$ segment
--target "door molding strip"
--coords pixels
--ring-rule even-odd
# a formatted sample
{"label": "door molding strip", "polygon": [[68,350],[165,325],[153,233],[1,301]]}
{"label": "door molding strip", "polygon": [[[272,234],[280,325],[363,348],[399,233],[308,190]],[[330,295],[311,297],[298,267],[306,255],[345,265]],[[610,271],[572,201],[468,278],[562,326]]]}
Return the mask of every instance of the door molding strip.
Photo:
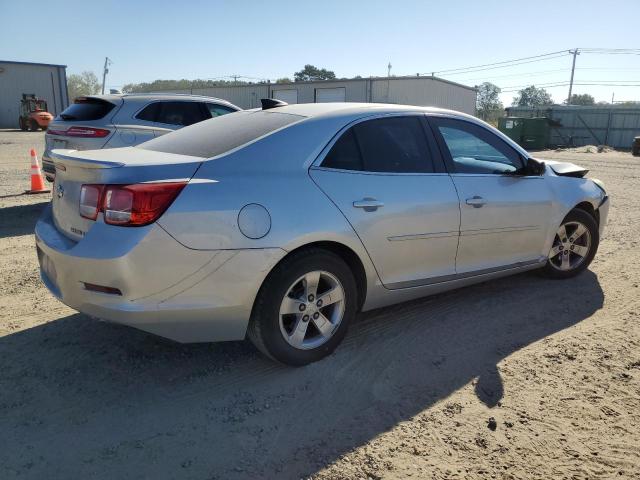
{"label": "door molding strip", "polygon": [[546,262],[546,258],[520,262],[518,262],[503,266],[490,268],[457,274],[453,274],[423,279],[411,280],[384,285],[389,289],[398,289],[430,285],[460,280],[478,276],[531,266],[539,263],[541,267]]}
{"label": "door molding strip", "polygon": [[410,234],[397,236],[393,236],[387,237],[387,240],[392,242],[397,241],[415,240],[422,239],[441,238],[452,237],[456,237],[459,235],[459,231],[450,231],[448,232],[420,233],[421,234]]}

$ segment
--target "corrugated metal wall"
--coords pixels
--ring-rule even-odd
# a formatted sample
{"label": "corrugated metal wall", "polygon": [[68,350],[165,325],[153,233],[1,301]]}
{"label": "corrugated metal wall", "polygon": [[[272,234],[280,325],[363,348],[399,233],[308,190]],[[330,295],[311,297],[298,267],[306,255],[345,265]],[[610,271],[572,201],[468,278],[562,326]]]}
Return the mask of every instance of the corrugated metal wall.
{"label": "corrugated metal wall", "polygon": [[18,122],[20,109],[20,102],[23,93],[32,94],[47,101],[49,111],[55,116],[68,106],[68,96],[66,82],[66,69],[62,66],[6,62],[0,61],[0,128],[19,128]]}
{"label": "corrugated metal wall", "polygon": [[606,145],[616,148],[630,148],[633,141],[634,136],[640,135],[640,105],[634,106],[613,105],[593,106],[554,106],[540,108],[520,107],[510,107],[506,109],[508,116],[531,117],[547,117],[557,122],[560,126],[553,126],[551,130],[550,146],[582,146],[591,144],[596,145]]}
{"label": "corrugated metal wall", "polygon": [[376,79],[372,81],[372,102],[389,103],[437,107],[455,110],[474,115],[476,108],[476,89],[466,88],[440,79],[427,77],[423,78],[416,77],[414,78],[402,78]]}
{"label": "corrugated metal wall", "polygon": [[297,90],[298,103],[315,103],[316,89],[327,88],[344,88],[346,101],[351,102],[371,102],[431,106],[452,109],[475,115],[476,99],[475,89],[432,77],[392,78],[381,78],[292,83],[288,84],[267,84],[217,87],[188,90],[171,90],[172,93],[191,93],[222,98],[244,109],[259,107],[261,98],[271,98],[277,90]]}

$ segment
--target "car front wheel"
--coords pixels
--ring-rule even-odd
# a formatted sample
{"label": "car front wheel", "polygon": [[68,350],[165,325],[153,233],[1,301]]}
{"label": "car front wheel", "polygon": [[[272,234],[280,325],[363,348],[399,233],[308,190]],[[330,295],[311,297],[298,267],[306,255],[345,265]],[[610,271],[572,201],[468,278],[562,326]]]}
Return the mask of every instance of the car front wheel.
{"label": "car front wheel", "polygon": [[326,250],[311,248],[296,252],[282,261],[269,275],[263,284],[257,296],[248,330],[248,336],[257,348],[271,358],[288,365],[299,366],[319,360],[333,352],[345,336],[349,324],[355,315],[357,306],[357,289],[353,274],[346,263],[338,256]]}
{"label": "car front wheel", "polygon": [[557,231],[543,271],[548,277],[562,279],[575,276],[587,268],[595,256],[599,243],[599,232],[597,224],[593,216],[581,209],[573,209],[565,218]]}

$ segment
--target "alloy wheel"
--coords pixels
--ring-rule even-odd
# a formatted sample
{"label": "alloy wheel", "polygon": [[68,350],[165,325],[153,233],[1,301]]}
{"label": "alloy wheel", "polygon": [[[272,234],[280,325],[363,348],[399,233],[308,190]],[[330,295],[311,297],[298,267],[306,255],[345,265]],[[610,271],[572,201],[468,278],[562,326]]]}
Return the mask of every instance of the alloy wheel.
{"label": "alloy wheel", "polygon": [[306,350],[316,348],[327,342],[333,335],[343,319],[345,307],[345,291],[337,277],[327,271],[312,271],[298,278],[288,289],[281,303],[279,314],[280,331],[287,342],[295,348]]}
{"label": "alloy wheel", "polygon": [[590,251],[592,242],[590,233],[587,227],[580,222],[576,221],[570,221],[561,225],[556,234],[553,245],[548,256],[550,264],[559,271],[569,271],[577,268],[584,262]]}

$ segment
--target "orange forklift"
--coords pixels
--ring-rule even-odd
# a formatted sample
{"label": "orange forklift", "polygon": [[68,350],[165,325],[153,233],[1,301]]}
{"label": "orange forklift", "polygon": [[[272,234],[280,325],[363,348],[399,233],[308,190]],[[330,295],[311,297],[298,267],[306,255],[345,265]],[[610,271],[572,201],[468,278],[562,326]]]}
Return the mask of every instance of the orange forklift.
{"label": "orange forklift", "polygon": [[45,100],[37,98],[35,94],[22,94],[22,98],[20,108],[19,126],[22,131],[26,131],[28,130],[35,131],[39,128],[45,131],[53,118],[52,114],[48,112],[47,103]]}

